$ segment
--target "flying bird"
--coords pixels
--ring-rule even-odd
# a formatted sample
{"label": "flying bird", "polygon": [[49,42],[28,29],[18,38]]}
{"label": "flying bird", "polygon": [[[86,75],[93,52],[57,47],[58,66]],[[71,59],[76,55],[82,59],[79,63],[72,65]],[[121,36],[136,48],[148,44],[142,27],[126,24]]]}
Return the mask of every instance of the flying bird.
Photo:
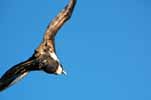
{"label": "flying bird", "polygon": [[55,74],[57,75],[66,74],[66,73],[63,68],[63,67],[58,58],[56,54],[55,45],[54,40],[55,42],[55,37],[58,31],[68,19],[70,19],[71,16],[75,5],[76,4],[76,0],[70,0],[70,1],[58,15],[51,21],[46,30],[44,35],[43,40],[39,46],[35,51],[31,57],[25,61],[22,62],[14,66],[4,73],[0,79],[0,91],[4,90],[18,81],[27,75],[29,72],[34,71],[43,71],[50,74]]}

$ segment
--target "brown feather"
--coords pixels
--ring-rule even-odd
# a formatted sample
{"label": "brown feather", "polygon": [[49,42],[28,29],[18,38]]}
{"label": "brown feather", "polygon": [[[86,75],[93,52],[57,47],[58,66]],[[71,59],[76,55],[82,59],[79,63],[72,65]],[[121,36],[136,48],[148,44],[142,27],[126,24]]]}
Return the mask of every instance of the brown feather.
{"label": "brown feather", "polygon": [[42,70],[48,73],[55,73],[58,67],[59,64],[60,66],[59,60],[56,60],[57,58],[55,54],[55,52],[54,39],[57,32],[66,21],[70,18],[76,2],[76,0],[70,0],[69,4],[57,15],[53,21],[49,24],[44,36],[43,41],[35,51],[35,52],[32,57],[25,61],[18,64],[14,66],[4,73],[4,74],[0,79],[0,91],[4,90],[5,89],[11,85],[18,77],[19,79],[27,73],[31,71],[38,70]]}

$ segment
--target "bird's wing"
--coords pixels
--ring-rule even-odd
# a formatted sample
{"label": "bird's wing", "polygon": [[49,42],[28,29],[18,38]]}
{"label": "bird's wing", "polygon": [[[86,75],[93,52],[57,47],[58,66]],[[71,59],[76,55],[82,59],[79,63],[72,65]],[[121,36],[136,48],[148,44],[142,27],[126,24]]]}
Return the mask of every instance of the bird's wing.
{"label": "bird's wing", "polygon": [[54,39],[57,32],[63,25],[71,16],[76,2],[76,0],[70,0],[69,4],[65,6],[65,8],[54,18],[55,19],[51,21],[46,30],[45,33],[42,44],[38,47],[41,47],[41,45],[45,44],[50,47],[50,48],[55,49],[54,44]]}
{"label": "bird's wing", "polygon": [[66,21],[70,18],[76,2],[76,0],[70,0],[69,4],[62,10],[48,26],[47,31],[46,29],[45,35],[43,41],[40,45],[36,50],[36,52],[34,55],[35,58],[32,58],[32,57],[28,60],[16,65],[10,69],[5,73],[4,74],[0,79],[0,91],[4,90],[5,89],[15,83],[21,79],[25,76],[28,75],[26,74],[32,70],[41,70],[43,66],[38,65],[36,65],[41,63],[39,59],[36,58],[40,57],[39,54],[39,53],[42,54],[44,50],[46,50],[48,48],[54,49],[54,38],[57,32]]}
{"label": "bird's wing", "polygon": [[34,66],[35,61],[33,60],[27,60],[27,61],[20,63],[16,65],[11,68],[6,72],[4,74],[0,79],[0,91],[4,90],[5,89],[14,84],[20,80],[25,76],[27,75],[30,70],[33,70],[35,65]]}

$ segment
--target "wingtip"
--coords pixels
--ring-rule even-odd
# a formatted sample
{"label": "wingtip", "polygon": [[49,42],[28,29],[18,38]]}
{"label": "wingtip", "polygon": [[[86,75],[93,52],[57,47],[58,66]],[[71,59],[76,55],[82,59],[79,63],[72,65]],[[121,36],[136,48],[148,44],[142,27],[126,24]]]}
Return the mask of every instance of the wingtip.
{"label": "wingtip", "polygon": [[5,86],[4,85],[1,81],[0,79],[0,92],[4,91],[7,87]]}

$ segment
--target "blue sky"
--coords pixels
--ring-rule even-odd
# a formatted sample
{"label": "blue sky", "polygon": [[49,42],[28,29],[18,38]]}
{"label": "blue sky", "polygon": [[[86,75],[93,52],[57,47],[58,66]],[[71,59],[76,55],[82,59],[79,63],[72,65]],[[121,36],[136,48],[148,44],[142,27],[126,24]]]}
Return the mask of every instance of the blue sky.
{"label": "blue sky", "polygon": [[[151,0],[78,0],[72,18],[61,29],[56,38],[56,45],[57,53],[67,72],[68,72],[68,76],[60,76],[50,75],[43,72],[33,72],[31,73],[21,81],[0,94],[0,100],[151,100],[151,53],[151,11]],[[68,0],[0,0],[0,43],[1,47],[0,54],[0,76],[13,65],[25,60],[30,57],[41,41],[46,28],[49,22],[68,2]]]}

